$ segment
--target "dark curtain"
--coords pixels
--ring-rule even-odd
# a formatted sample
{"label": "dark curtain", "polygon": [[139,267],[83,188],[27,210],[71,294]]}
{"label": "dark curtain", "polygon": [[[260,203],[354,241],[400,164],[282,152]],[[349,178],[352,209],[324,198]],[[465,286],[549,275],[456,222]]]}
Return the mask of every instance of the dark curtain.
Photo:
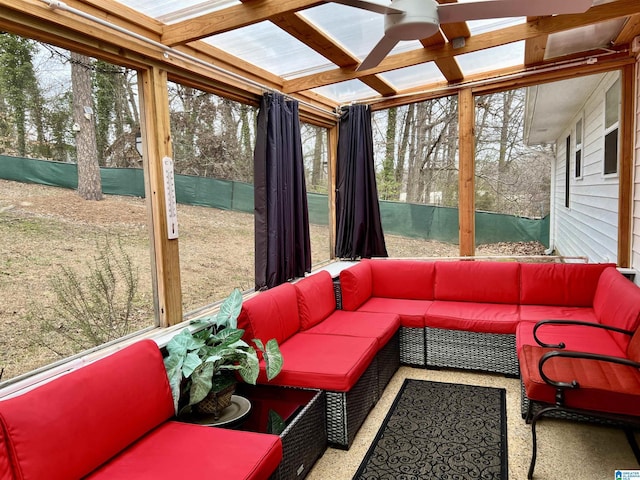
{"label": "dark curtain", "polygon": [[339,128],[337,182],[336,199],[337,230],[336,235],[336,257],[349,259],[388,256],[381,224],[375,173],[370,107],[363,105],[353,105],[342,109]]}
{"label": "dark curtain", "polygon": [[307,201],[298,109],[298,102],[289,100],[279,93],[265,93],[262,98],[257,119],[257,136],[254,157],[255,249],[255,272],[256,290],[271,288],[294,278],[302,276],[311,269],[311,255]]}

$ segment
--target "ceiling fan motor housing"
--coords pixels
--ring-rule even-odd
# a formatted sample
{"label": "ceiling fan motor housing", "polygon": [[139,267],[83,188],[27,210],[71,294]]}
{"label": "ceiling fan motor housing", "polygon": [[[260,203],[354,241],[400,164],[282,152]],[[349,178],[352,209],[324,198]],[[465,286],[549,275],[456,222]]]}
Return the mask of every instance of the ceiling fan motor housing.
{"label": "ceiling fan motor housing", "polygon": [[385,16],[385,35],[396,40],[414,40],[427,38],[435,34],[439,29],[438,5],[435,0],[394,0],[392,4],[393,7],[404,11],[404,13],[387,13]]}

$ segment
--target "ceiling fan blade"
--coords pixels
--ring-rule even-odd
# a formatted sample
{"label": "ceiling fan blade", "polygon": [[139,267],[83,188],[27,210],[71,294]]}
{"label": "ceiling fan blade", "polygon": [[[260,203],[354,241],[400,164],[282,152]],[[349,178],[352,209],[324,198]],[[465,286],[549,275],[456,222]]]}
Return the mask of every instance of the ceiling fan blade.
{"label": "ceiling fan blade", "polygon": [[481,0],[473,2],[440,4],[438,8],[440,23],[453,23],[474,20],[509,17],[534,16],[540,16],[560,14],[582,13],[588,10],[593,4],[593,0],[517,0]]}
{"label": "ceiling fan blade", "polygon": [[356,69],[356,71],[360,71],[372,68],[378,65],[395,46],[399,42],[385,35],[375,46],[373,49]]}
{"label": "ceiling fan blade", "polygon": [[354,7],[382,14],[393,13],[404,13],[404,11],[392,7],[379,4],[371,2],[364,0],[329,0],[333,3],[336,3]]}

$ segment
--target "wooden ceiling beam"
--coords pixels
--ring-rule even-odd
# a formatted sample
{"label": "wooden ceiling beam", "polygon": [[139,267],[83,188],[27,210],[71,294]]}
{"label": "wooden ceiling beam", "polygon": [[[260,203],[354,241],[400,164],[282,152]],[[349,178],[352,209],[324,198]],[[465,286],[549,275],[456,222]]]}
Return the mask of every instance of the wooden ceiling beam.
{"label": "wooden ceiling beam", "polygon": [[635,37],[640,35],[640,14],[636,14],[629,17],[622,30],[616,38],[613,43],[614,46],[625,45],[631,43]]}
{"label": "wooden ceiling beam", "polygon": [[377,67],[363,71],[356,71],[344,68],[332,70],[290,80],[284,82],[284,89],[286,93],[291,93],[362,77],[369,74],[392,70],[466,53],[475,52],[480,50],[576,28],[612,19],[640,13],[640,2],[636,0],[618,0],[617,2],[599,5],[582,14],[553,16],[540,19],[534,22],[521,24],[494,31],[472,36],[466,40],[466,46],[454,50],[449,43],[428,50],[420,49],[386,57]]}
{"label": "wooden ceiling beam", "polygon": [[[548,34],[526,39],[525,44],[524,63],[526,67],[537,65],[543,63],[548,39]],[[527,22],[532,24],[545,17],[527,17]]]}
{"label": "wooden ceiling beam", "polygon": [[186,43],[266,20],[277,15],[305,9],[325,3],[320,0],[253,0],[242,4],[234,6],[165,26],[161,41],[166,45],[173,46]]}

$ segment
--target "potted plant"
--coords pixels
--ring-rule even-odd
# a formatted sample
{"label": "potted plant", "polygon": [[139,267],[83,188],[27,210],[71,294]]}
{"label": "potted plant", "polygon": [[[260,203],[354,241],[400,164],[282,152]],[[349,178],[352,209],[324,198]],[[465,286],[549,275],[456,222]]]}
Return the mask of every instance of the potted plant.
{"label": "potted plant", "polygon": [[[266,373],[269,380],[275,377],[282,369],[283,359],[276,340],[271,338],[265,345],[258,339],[254,339],[255,347],[241,340],[245,330],[237,328],[237,320],[242,304],[242,294],[236,289],[222,303],[217,314],[199,319],[194,322],[195,334],[189,329],[185,329],[171,339],[166,347],[168,354],[164,361],[173,397],[175,409],[178,415],[190,412],[193,408],[197,412],[213,413],[217,418],[221,410],[230,403],[237,379],[237,372],[246,383],[255,384],[259,373],[259,360],[256,348],[261,352],[266,364]],[[223,399],[220,406],[218,399]]]}

